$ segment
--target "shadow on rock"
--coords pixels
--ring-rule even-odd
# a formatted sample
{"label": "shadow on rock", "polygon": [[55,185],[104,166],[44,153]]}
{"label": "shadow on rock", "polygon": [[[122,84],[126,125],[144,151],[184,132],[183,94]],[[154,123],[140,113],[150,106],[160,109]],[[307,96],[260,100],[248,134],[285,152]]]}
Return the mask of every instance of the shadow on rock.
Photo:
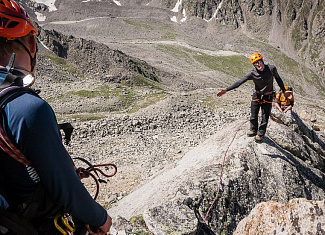
{"label": "shadow on rock", "polygon": [[193,205],[193,200],[190,198],[188,198],[184,203],[192,210],[193,210],[196,217],[198,221],[197,227],[195,231],[191,232],[192,233],[184,234],[185,235],[215,235],[215,234],[211,229],[204,221],[204,220],[201,215],[198,207]]}
{"label": "shadow on rock", "polygon": [[271,139],[265,136],[264,141],[266,142],[271,146],[273,146],[279,150],[282,154],[283,155],[272,155],[266,154],[272,158],[279,158],[287,162],[296,168],[298,173],[299,173],[299,177],[304,186],[305,184],[304,191],[304,192],[306,199],[311,200],[313,199],[310,191],[306,185],[307,185],[304,179],[304,178],[307,179],[315,185],[320,188],[325,192],[325,179],[320,177],[312,171],[309,167],[305,166],[300,162],[293,156],[287,152]]}

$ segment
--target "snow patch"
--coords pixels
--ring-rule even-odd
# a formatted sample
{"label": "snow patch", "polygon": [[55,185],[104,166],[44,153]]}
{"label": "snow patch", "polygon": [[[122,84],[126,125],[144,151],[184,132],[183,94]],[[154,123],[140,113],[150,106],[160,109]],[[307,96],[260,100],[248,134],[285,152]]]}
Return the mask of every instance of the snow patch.
{"label": "snow patch", "polygon": [[52,11],[56,11],[57,9],[55,6],[55,0],[32,0],[37,3],[41,3],[47,6],[48,6],[50,12]]}
{"label": "snow patch", "polygon": [[174,16],[170,18],[171,20],[172,21],[177,23],[177,18],[178,17]]}
{"label": "snow patch", "polygon": [[180,11],[178,10],[180,5],[182,4],[182,0],[178,0],[175,6],[171,11],[176,12]]}
{"label": "snow patch", "polygon": [[42,13],[36,12],[35,13],[37,17],[37,20],[40,21],[45,21],[46,17],[46,15],[45,17]]}
{"label": "snow patch", "polygon": [[121,3],[117,0],[113,0],[113,1],[116,5],[121,6]]}
{"label": "snow patch", "polygon": [[44,48],[50,51],[51,51],[42,41],[38,40],[38,42],[40,42]]}
{"label": "snow patch", "polygon": [[[187,18],[186,13],[184,8],[182,12],[183,18],[178,21],[177,18],[177,16],[174,16],[170,18],[170,20],[177,23],[180,22],[178,23],[183,23],[185,22]],[[178,0],[178,3],[177,1],[176,5],[172,11],[178,13],[179,6],[182,4],[182,0]]]}
{"label": "snow patch", "polygon": [[223,4],[224,0],[222,0],[219,4],[215,12],[212,17],[208,20],[205,20],[208,22],[215,18],[216,18],[217,13],[221,8]]}

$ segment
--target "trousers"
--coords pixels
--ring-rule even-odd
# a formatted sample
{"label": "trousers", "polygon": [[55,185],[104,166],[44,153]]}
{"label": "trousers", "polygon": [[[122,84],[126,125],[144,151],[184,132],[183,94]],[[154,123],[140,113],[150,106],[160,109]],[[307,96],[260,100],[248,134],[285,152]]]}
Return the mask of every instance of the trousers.
{"label": "trousers", "polygon": [[[251,102],[251,109],[250,126],[250,130],[256,132],[258,136],[263,136],[265,135],[268,122],[272,107],[272,102],[273,96],[263,96],[253,93],[253,98]],[[259,126],[258,123],[258,115],[261,108],[262,114],[262,118]]]}

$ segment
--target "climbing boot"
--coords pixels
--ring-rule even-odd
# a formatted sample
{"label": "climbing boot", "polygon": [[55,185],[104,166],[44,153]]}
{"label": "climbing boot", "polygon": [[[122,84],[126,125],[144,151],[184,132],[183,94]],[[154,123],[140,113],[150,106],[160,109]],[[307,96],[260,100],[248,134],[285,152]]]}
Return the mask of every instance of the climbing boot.
{"label": "climbing boot", "polygon": [[261,142],[263,138],[263,136],[257,135],[255,137],[255,141],[257,142]]}
{"label": "climbing boot", "polygon": [[248,137],[254,137],[256,134],[256,132],[254,131],[249,131],[247,134]]}

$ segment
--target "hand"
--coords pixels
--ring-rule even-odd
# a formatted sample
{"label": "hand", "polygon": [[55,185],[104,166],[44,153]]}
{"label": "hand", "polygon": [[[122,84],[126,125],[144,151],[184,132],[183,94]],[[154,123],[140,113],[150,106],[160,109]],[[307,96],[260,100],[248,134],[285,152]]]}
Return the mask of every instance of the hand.
{"label": "hand", "polygon": [[105,225],[103,225],[97,229],[96,233],[91,230],[88,224],[87,223],[86,227],[90,235],[106,235],[109,231],[112,224],[112,220],[110,216],[108,215],[107,214],[107,219],[105,223],[103,224]]}
{"label": "hand", "polygon": [[112,225],[112,220],[110,216],[108,215],[107,214],[107,219],[105,223],[105,224],[98,228],[103,232],[105,233],[100,233],[101,234],[106,234],[108,231],[109,233],[110,228]]}
{"label": "hand", "polygon": [[222,88],[217,94],[218,98],[219,97],[226,93],[227,91],[227,89],[226,88]]}

